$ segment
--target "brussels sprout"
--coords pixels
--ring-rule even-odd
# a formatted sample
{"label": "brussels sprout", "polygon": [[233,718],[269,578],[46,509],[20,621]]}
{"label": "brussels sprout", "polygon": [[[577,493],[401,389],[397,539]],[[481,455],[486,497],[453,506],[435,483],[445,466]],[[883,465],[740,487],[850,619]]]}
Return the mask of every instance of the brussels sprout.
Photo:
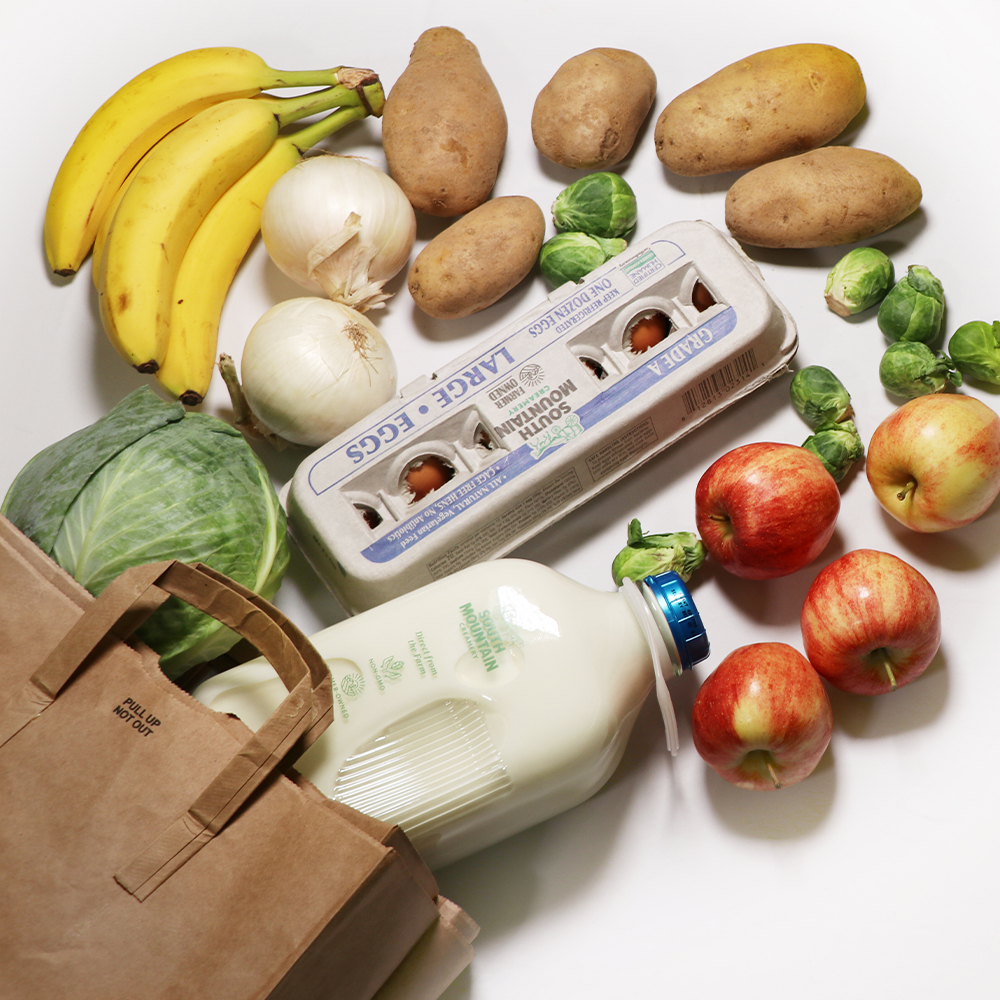
{"label": "brussels sprout", "polygon": [[853,421],[846,420],[841,422],[829,422],[818,425],[812,435],[806,439],[802,446],[816,455],[837,482],[842,480],[853,464],[864,456],[864,445]]}
{"label": "brussels sprout", "polygon": [[889,345],[879,365],[879,377],[882,384],[888,391],[898,396],[909,398],[943,391],[950,382],[957,386],[962,385],[962,375],[949,357],[935,352],[922,342],[900,341]]}
{"label": "brussels sprout", "polygon": [[637,218],[637,208],[636,197],[627,182],[617,174],[608,172],[598,172],[581,178],[564,189],[556,198],[552,206],[552,213],[556,228],[561,231],[574,231],[604,238],[623,237],[635,227]]}
{"label": "brussels sprout", "polygon": [[893,283],[894,275],[893,264],[886,254],[874,247],[858,247],[846,254],[829,272],[825,288],[825,299],[830,309],[843,317],[853,315],[871,307],[884,298]]}
{"label": "brussels sprout", "polygon": [[704,561],[706,553],[705,547],[695,534],[688,532],[643,535],[639,519],[633,519],[628,526],[628,543],[613,560],[612,575],[616,586],[620,586],[624,577],[639,581],[650,575],[674,571],[686,582]]}
{"label": "brussels sprout", "polygon": [[558,234],[542,245],[539,256],[539,266],[545,277],[556,287],[570,281],[577,282],[605,262],[623,251],[628,243],[622,238],[606,239],[581,232],[566,232]]}
{"label": "brussels sprout", "polygon": [[1000,384],[1000,321],[995,321],[991,324],[981,321],[972,321],[959,327],[948,342],[948,350],[952,360],[959,371],[970,377],[994,384]]}
{"label": "brussels sprout", "polygon": [[790,395],[793,406],[809,425],[814,428],[821,423],[844,421],[853,415],[850,395],[837,376],[825,367],[814,365],[799,370],[793,377],[790,387]]}
{"label": "brussels sprout", "polygon": [[883,300],[878,312],[877,321],[880,329],[889,341],[918,341],[930,344],[936,340],[941,332],[945,303],[942,284],[926,267],[911,265],[906,276],[896,283]]}

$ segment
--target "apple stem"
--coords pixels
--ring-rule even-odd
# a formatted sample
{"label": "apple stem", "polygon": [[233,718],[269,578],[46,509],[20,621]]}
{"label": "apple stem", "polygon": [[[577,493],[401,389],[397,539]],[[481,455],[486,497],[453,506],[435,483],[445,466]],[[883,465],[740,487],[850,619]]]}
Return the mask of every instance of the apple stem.
{"label": "apple stem", "polygon": [[765,761],[767,769],[776,789],[781,789],[782,784],[770,760]]}
{"label": "apple stem", "polygon": [[884,649],[878,649],[878,659],[886,674],[890,683],[892,690],[897,690],[897,682],[892,667],[892,663],[888,655]]}
{"label": "apple stem", "polygon": [[897,500],[904,501],[907,497],[916,487],[916,481],[910,480],[902,490],[897,493]]}

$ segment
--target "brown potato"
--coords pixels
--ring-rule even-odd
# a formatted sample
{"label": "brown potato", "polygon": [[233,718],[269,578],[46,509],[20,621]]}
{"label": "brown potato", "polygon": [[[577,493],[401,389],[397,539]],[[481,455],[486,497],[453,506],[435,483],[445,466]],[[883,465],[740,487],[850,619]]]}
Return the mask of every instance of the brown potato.
{"label": "brown potato", "polygon": [[477,47],[455,28],[439,27],[425,30],[415,43],[407,66],[387,95],[382,118],[382,139],[389,171],[416,209],[432,216],[451,217],[465,213],[486,201],[495,184],[507,140],[507,119],[499,94],[481,60]]}
{"label": "brown potato", "polygon": [[864,106],[867,90],[856,59],[834,46],[819,44],[796,44],[761,51],[723,69],[672,100],[659,115],[654,131],[655,148],[662,163],[677,175],[696,176],[746,169],[822,146],[842,132]]}
{"label": "brown potato", "polygon": [[846,146],[830,146],[763,165],[741,176],[728,190],[725,206],[726,225],[737,240],[754,246],[803,248],[841,245],[870,238],[899,223],[918,208],[922,195],[919,181],[893,159],[877,152]]}
{"label": "brown potato", "polygon": [[555,163],[572,168],[607,168],[620,162],[631,150],[637,134],[653,103],[656,87],[655,73],[643,58],[630,51],[612,48],[595,48],[573,57],[561,65],[536,98],[531,119],[532,136],[538,151]]}
{"label": "brown potato", "polygon": [[546,223],[542,210],[532,199],[521,196],[504,196],[488,201],[451,225],[427,244],[415,259],[408,276],[408,288],[417,306],[428,315],[439,318],[460,318],[481,310],[494,303],[526,277],[536,262],[544,237]]}

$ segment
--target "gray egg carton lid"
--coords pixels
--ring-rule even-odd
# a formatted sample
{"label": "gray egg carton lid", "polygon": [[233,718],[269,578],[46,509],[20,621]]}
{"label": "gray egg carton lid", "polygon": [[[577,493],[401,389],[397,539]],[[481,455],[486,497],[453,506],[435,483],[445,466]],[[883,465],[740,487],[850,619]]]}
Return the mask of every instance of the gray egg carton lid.
{"label": "gray egg carton lid", "polygon": [[[704,221],[670,223],[636,243],[579,282],[555,289],[544,301],[443,368],[404,387],[398,395],[344,433],[306,457],[282,494],[292,535],[322,579],[350,614],[365,610],[471,564],[504,555],[655,456],[713,416],[784,371],[798,346],[795,323],[735,241]],[[640,354],[632,349],[629,331],[638,318],[653,314],[666,321],[667,337]],[[422,497],[409,486],[408,470],[425,461],[435,462],[448,480]]]}

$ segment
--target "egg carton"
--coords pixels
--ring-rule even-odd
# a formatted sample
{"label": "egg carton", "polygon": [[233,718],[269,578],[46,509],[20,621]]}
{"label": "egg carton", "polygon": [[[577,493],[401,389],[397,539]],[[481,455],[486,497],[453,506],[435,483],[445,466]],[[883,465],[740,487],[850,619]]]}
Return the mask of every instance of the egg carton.
{"label": "egg carton", "polygon": [[[293,538],[348,613],[360,612],[479,561],[503,556],[727,407],[785,370],[798,345],[795,322],[736,243],[706,222],[676,222],[657,230],[578,282],[555,289],[546,300],[445,367],[406,386],[392,400],[303,460],[282,495]],[[664,337],[650,346],[657,324]]]}

